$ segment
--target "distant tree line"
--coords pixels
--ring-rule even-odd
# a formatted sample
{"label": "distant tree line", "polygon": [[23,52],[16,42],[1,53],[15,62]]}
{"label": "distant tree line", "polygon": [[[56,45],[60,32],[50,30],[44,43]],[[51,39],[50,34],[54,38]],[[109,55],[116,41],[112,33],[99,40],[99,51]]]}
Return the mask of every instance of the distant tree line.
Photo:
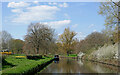
{"label": "distant tree line", "polygon": [[2,34],[1,40],[0,42],[1,46],[0,50],[9,49],[12,53],[17,54],[23,54],[21,53],[28,54],[59,54],[74,54],[72,53],[78,54],[80,52],[84,52],[84,53],[90,50],[96,50],[100,47],[104,46],[106,44],[114,44],[118,42],[113,40],[112,41],[111,37],[113,38],[114,36],[109,37],[104,31],[100,32],[94,32],[90,34],[85,38],[83,40],[79,40],[76,38],[75,37],[77,33],[73,31],[70,30],[70,28],[65,28],[64,32],[60,35],[59,34],[59,38],[56,38],[55,34],[55,30],[48,26],[43,24],[37,23],[32,23],[28,26],[28,30],[26,35],[25,36],[24,41],[19,39],[14,39],[8,32],[4,31],[3,30],[0,34]]}
{"label": "distant tree line", "polygon": [[11,34],[6,31],[2,31],[1,33],[0,31],[0,48],[1,52],[3,50],[8,50],[12,52],[13,53],[20,54],[18,53],[23,53],[23,49],[24,41],[19,39],[16,39],[12,38]]}

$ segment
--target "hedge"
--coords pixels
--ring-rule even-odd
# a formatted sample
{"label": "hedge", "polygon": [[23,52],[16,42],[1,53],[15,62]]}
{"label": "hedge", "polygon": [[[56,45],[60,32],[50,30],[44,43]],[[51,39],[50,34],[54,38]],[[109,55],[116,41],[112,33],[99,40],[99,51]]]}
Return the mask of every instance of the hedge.
{"label": "hedge", "polygon": [[[45,58],[44,56],[44,59],[36,60],[38,61],[34,60],[30,60],[25,58],[26,59],[17,59],[13,57],[10,57],[6,59],[7,62],[12,64],[15,65],[17,65],[11,68],[7,68],[2,71],[2,75],[7,74],[20,74],[25,75],[23,74],[28,74],[33,71],[33,72],[37,70],[38,66],[40,69],[40,65],[41,67],[48,62],[52,61],[54,59],[52,58]],[[38,70],[39,70],[39,69],[38,68]]]}

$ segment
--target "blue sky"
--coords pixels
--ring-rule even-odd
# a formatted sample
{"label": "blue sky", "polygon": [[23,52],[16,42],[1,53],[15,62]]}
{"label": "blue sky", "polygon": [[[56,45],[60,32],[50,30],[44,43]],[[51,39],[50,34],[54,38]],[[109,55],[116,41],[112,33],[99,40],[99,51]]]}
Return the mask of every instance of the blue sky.
{"label": "blue sky", "polygon": [[46,24],[50,26],[55,29],[57,34],[59,35],[59,34],[63,33],[63,32],[66,27],[70,27],[71,30],[73,30],[78,33],[76,37],[81,40],[82,39],[86,37],[89,34],[95,31],[101,32],[100,31],[105,28],[104,25],[104,17],[98,14],[99,8],[100,3],[98,2],[65,2],[67,3],[61,2],[56,2],[58,3],[52,2],[39,2],[36,1],[32,2],[24,3],[26,2],[21,2],[15,3],[17,2],[13,2],[7,3],[9,2],[3,2],[2,5],[2,29],[7,31],[11,34],[13,38],[20,39],[22,39],[23,41],[25,34],[26,36],[27,30],[28,25],[32,22],[34,23],[38,22]]}

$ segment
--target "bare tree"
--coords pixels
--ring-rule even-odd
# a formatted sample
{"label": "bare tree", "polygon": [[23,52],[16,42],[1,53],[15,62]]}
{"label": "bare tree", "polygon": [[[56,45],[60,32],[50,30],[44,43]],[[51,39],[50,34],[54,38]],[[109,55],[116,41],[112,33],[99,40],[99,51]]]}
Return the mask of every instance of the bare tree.
{"label": "bare tree", "polygon": [[2,31],[0,35],[1,35],[1,39],[2,47],[1,45],[2,48],[0,49],[9,49],[10,47],[10,41],[12,38],[11,34],[7,33],[9,32],[3,31]]}
{"label": "bare tree", "polygon": [[98,32],[94,32],[90,34],[85,38],[85,39],[80,41],[77,45],[76,47],[80,50],[79,51],[86,53],[88,50],[94,50],[92,49],[97,50],[98,47],[102,47],[104,44],[108,42],[108,39],[105,34]]}
{"label": "bare tree", "polygon": [[45,53],[47,54],[47,52],[49,49],[51,43],[54,42],[54,29],[51,28],[46,25],[39,23],[34,23],[36,24],[31,23],[28,27],[28,31],[26,36],[25,37],[25,42],[26,44],[31,46],[32,48],[33,50],[34,48],[34,52],[38,54],[40,51],[41,50]]}
{"label": "bare tree", "polygon": [[93,48],[91,47],[98,48],[99,46],[103,46],[106,42],[107,40],[105,39],[107,39],[104,34],[103,34],[99,32],[94,32],[92,33],[86,37],[86,40],[90,47]]}

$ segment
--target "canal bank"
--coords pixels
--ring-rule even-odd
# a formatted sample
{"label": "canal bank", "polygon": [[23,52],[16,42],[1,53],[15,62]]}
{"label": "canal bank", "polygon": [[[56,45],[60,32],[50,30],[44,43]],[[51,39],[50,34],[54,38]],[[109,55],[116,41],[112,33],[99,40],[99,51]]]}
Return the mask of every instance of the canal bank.
{"label": "canal bank", "polygon": [[90,62],[94,62],[107,65],[116,67],[120,67],[120,62],[119,64],[120,60],[119,62],[118,59],[111,58],[110,60],[110,58],[106,58],[98,59],[91,56],[89,55],[91,54],[87,54],[83,56],[82,56],[81,60],[90,61]]}
{"label": "canal bank", "polygon": [[117,67],[120,67],[120,64],[117,64],[120,62],[117,60],[107,60],[109,59],[105,60],[100,60],[102,61],[88,59],[84,59],[84,60],[94,62],[104,64]]}

